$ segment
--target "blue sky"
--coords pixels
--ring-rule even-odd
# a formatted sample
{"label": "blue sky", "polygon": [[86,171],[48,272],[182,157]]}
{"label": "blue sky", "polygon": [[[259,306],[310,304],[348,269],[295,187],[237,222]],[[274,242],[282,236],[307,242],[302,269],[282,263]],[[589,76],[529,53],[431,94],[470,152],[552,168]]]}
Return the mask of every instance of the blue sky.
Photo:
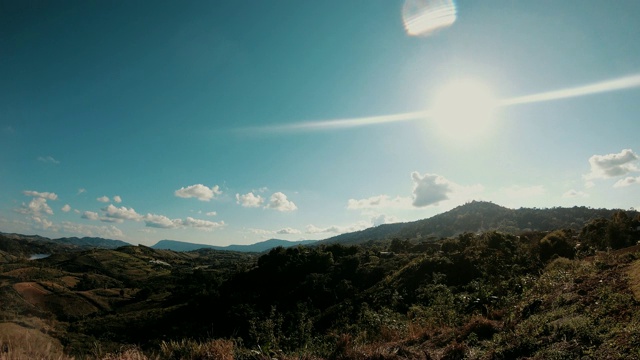
{"label": "blue sky", "polygon": [[[53,236],[99,236],[150,245],[163,238],[216,245],[247,244],[271,238],[319,239],[384,223],[426,218],[473,200],[485,200],[509,207],[583,206],[614,208],[640,207],[640,87],[640,21],[640,1],[457,1],[455,22],[415,37],[405,26],[403,11],[427,8],[447,1],[378,1],[187,1],[121,1],[98,2],[0,1],[0,231]],[[479,84],[498,101],[577,88],[579,96],[565,97],[553,92],[549,99],[494,108],[489,119],[480,118],[472,100],[485,98],[485,92],[455,90],[447,106],[459,112],[456,121],[429,112],[442,104],[443,90],[454,82]],[[375,122],[369,117],[414,113],[402,121]],[[343,119],[355,120],[357,126],[340,126]]]}

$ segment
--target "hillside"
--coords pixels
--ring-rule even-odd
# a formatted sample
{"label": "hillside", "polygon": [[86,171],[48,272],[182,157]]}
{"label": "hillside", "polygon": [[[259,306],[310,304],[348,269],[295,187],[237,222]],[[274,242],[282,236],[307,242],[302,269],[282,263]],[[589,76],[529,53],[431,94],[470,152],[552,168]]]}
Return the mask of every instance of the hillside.
{"label": "hillside", "polygon": [[[498,231],[506,233],[515,234],[531,231],[551,231],[555,229],[570,229],[578,231],[591,220],[601,218],[609,218],[618,210],[610,209],[594,209],[583,207],[541,209],[533,208],[510,209],[489,202],[473,201],[427,219],[404,223],[386,224],[356,232],[339,235],[320,241],[324,243],[357,244],[375,241],[390,240],[394,238],[405,239],[437,239],[454,236],[467,232],[474,233],[489,231]],[[633,217],[637,215],[638,211],[627,211],[628,215]]]}
{"label": "hillside", "polygon": [[[333,244],[273,248],[264,255],[208,249],[183,252],[133,245],[112,249],[75,249],[57,243],[47,258],[28,261],[20,254],[55,243],[27,238],[4,239],[0,272],[0,326],[11,338],[0,332],[0,346],[12,358],[75,359],[191,359],[211,358],[234,359],[402,359],[570,359],[635,358],[640,337],[640,250],[640,216],[617,210],[608,218],[592,219],[579,230],[527,231],[516,236],[505,232],[464,232],[455,236],[424,241],[417,234],[368,246]],[[490,206],[483,211],[510,212]],[[40,340],[36,348],[26,336]],[[55,357],[47,356],[48,349],[55,349]],[[465,215],[458,210],[447,215]],[[527,221],[532,224],[548,217]]]}

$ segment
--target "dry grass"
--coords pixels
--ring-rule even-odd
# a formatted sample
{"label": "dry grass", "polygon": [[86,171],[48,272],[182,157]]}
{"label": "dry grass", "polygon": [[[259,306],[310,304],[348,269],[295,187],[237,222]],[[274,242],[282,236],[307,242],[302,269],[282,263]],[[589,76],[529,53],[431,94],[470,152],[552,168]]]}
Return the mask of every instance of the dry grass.
{"label": "dry grass", "polygon": [[629,265],[627,272],[629,284],[629,287],[633,293],[635,299],[640,301],[640,260],[637,260]]}
{"label": "dry grass", "polygon": [[30,359],[53,360],[66,360],[71,358],[65,356],[62,350],[62,346],[58,340],[37,330],[24,327],[14,323],[0,323],[0,360],[17,360]]}

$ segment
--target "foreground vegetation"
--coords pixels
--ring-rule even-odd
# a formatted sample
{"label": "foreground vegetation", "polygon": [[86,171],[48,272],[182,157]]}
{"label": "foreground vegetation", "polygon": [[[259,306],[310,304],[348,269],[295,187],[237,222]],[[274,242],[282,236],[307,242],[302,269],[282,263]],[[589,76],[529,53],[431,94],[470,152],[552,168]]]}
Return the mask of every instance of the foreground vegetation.
{"label": "foreground vegetation", "polygon": [[185,253],[130,246],[112,250],[67,251],[34,262],[8,254],[0,269],[0,359],[42,358],[47,359],[373,359],[603,359],[640,358],[640,252],[637,214],[619,211],[610,218],[591,219],[580,231],[561,229],[549,232],[529,231],[517,235],[499,232],[467,233],[443,239],[399,238],[353,246],[335,244],[312,247],[276,248],[261,256],[208,250]]}

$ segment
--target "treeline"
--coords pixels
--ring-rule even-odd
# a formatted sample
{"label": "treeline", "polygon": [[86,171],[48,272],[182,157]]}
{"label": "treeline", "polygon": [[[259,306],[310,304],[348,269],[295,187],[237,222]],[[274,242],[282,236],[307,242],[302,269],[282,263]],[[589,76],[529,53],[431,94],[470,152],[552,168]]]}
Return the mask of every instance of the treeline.
{"label": "treeline", "polygon": [[[568,229],[549,232],[528,232],[517,236],[493,231],[481,234],[465,233],[456,237],[433,241],[395,239],[383,246],[345,246],[336,244],[313,247],[275,248],[247,267],[237,267],[234,271],[204,270],[175,274],[172,283],[157,282],[145,292],[172,291],[171,303],[185,305],[163,314],[162,318],[131,324],[115,333],[106,322],[83,329],[99,339],[101,333],[121,334],[110,340],[131,341],[156,346],[159,338],[190,338],[204,340],[208,338],[233,338],[247,348],[292,353],[311,350],[328,358],[341,341],[335,334],[347,334],[360,341],[374,341],[390,331],[405,332],[409,322],[436,324],[440,326],[462,326],[475,316],[491,318],[518,299],[549,262],[559,257],[570,259],[592,255],[599,250],[615,249],[633,245],[639,238],[640,218],[630,218],[625,212],[618,212],[610,219],[597,219],[590,222],[579,232]],[[500,328],[488,326],[482,336],[490,336]]]}

